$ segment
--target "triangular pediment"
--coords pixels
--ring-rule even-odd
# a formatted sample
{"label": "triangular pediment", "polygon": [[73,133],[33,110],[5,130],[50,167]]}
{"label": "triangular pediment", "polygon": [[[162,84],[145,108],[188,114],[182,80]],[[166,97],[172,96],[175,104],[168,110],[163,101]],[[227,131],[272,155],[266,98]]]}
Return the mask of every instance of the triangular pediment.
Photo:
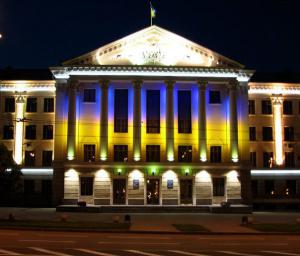
{"label": "triangular pediment", "polygon": [[167,66],[180,66],[187,67],[191,66],[196,67],[220,67],[243,68],[243,65],[238,63],[212,51],[202,46],[164,29],[157,26],[152,26],[132,34],[114,42],[106,45],[86,54],[63,63],[66,66],[95,65],[144,65]]}

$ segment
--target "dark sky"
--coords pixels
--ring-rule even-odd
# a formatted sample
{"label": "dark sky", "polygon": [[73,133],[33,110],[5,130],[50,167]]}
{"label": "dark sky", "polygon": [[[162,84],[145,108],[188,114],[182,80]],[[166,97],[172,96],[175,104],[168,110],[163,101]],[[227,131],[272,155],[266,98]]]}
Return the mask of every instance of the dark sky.
{"label": "dark sky", "polygon": [[[0,33],[4,34],[0,42],[0,68],[8,66],[23,68],[41,68],[58,65],[63,61],[83,54],[150,25],[149,16],[149,0],[144,0],[0,0]],[[157,11],[156,24],[239,62],[250,68],[262,71],[300,71],[300,0],[151,0]]]}

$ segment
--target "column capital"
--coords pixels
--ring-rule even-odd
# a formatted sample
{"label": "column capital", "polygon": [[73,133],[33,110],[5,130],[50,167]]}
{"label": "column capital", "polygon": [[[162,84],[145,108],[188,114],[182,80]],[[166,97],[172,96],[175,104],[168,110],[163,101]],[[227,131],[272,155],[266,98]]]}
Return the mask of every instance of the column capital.
{"label": "column capital", "polygon": [[239,85],[239,82],[235,79],[230,81],[229,80],[228,86],[227,84],[228,89],[232,91],[236,91]]}
{"label": "column capital", "polygon": [[198,88],[202,90],[206,90],[208,82],[205,80],[199,80],[198,82],[197,80]]}
{"label": "column capital", "polygon": [[104,87],[102,88],[106,87],[107,88],[110,82],[109,80],[99,80],[98,83],[99,81],[99,85],[101,85],[101,87]]}
{"label": "column capital", "polygon": [[283,101],[283,98],[282,94],[273,94],[272,93],[271,98],[273,105],[282,105]]}
{"label": "column capital", "polygon": [[166,80],[165,83],[168,89],[173,89],[174,85],[176,82],[177,81],[171,80]]}
{"label": "column capital", "polygon": [[140,88],[143,83],[143,80],[136,80],[132,81],[132,82],[135,88]]}
{"label": "column capital", "polygon": [[25,96],[24,96],[20,94],[21,95],[16,96],[16,103],[25,103]]}
{"label": "column capital", "polygon": [[70,90],[71,89],[78,89],[79,83],[77,80],[69,80],[68,82]]}

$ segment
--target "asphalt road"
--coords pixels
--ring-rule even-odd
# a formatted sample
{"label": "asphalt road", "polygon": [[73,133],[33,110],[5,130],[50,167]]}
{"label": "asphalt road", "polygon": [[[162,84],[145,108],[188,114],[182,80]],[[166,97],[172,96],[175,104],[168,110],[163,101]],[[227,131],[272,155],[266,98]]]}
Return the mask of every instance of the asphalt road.
{"label": "asphalt road", "polygon": [[134,256],[142,255],[151,256],[165,256],[169,255],[178,256],[182,255],[199,256],[225,255],[248,256],[300,256],[300,236],[270,235],[169,235],[143,234],[104,233],[54,232],[26,231],[22,231],[16,230],[12,231],[0,230],[0,255],[52,255],[65,256],[76,255],[89,256],[93,255],[110,256],[119,256],[123,255]]}

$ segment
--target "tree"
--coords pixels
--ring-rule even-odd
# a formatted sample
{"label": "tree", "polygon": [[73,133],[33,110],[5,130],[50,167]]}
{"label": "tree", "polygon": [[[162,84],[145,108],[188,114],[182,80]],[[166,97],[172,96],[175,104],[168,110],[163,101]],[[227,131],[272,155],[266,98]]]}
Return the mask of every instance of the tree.
{"label": "tree", "polygon": [[5,204],[9,204],[14,203],[11,201],[14,201],[16,195],[20,192],[21,188],[21,173],[20,168],[14,161],[11,153],[4,144],[0,143],[0,203],[1,205]]}

